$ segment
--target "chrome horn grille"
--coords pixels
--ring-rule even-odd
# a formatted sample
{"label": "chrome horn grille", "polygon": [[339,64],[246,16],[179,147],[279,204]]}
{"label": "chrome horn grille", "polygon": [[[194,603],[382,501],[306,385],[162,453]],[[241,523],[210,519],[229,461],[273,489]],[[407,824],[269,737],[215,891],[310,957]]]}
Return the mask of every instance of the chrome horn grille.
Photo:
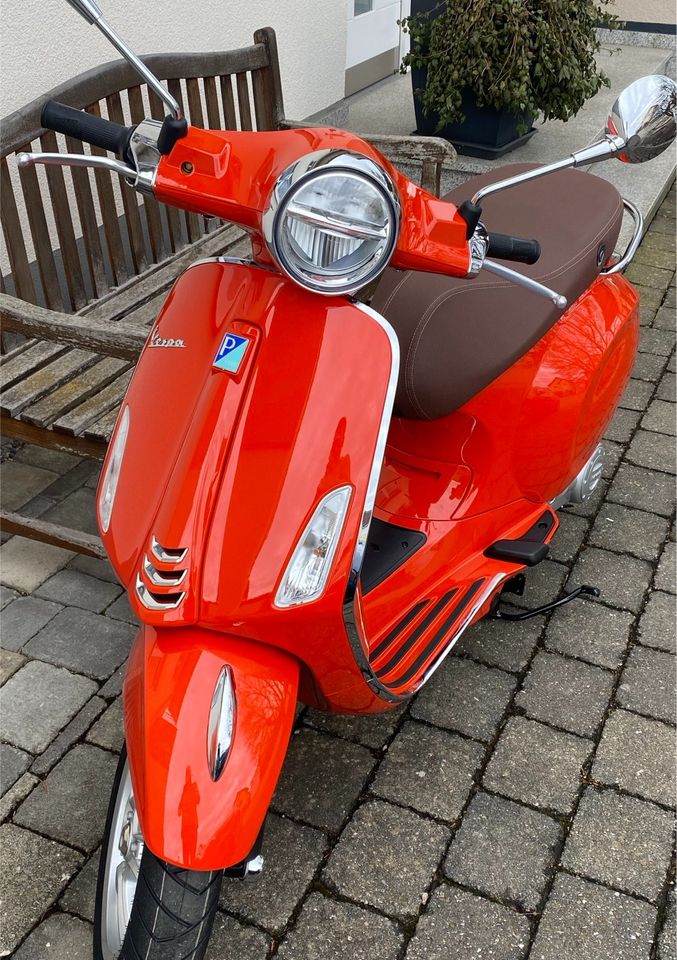
{"label": "chrome horn grille", "polygon": [[188,548],[172,548],[163,546],[153,535],[150,548],[143,559],[140,573],[137,574],[136,591],[138,598],[147,609],[154,611],[165,611],[177,608],[185,598],[185,591],[177,590],[187,577],[187,568],[178,566],[186,559]]}

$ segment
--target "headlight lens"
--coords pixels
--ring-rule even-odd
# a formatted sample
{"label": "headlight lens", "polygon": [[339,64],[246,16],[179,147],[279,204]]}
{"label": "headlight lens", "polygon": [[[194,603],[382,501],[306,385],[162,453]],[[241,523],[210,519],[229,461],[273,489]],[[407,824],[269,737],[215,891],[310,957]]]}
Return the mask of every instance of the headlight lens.
{"label": "headlight lens", "polygon": [[283,271],[303,287],[325,295],[353,293],[381,273],[392,255],[399,231],[400,205],[395,188],[383,170],[368,158],[358,154],[323,151],[308,155],[288,169],[278,180],[264,218],[264,229],[269,250]]}
{"label": "headlight lens", "polygon": [[102,482],[99,497],[99,517],[103,532],[107,532],[109,528],[114,500],[116,492],[129,429],[129,407],[126,406],[120,419],[110,453],[105,475]]}
{"label": "headlight lens", "polygon": [[352,490],[351,486],[344,486],[333,491],[320,502],[298,543],[279,586],[275,599],[275,606],[287,607],[308,602],[320,596],[325,588],[349,503]]}

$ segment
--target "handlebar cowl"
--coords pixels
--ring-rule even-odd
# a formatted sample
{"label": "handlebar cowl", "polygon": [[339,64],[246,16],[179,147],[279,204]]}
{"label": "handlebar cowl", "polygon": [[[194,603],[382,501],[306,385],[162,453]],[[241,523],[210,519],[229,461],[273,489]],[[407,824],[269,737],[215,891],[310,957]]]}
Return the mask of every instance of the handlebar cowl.
{"label": "handlebar cowl", "polygon": [[128,154],[129,142],[135,127],[122,125],[51,100],[44,105],[41,116],[41,122],[44,127],[77,139],[118,155],[128,162],[130,161]]}
{"label": "handlebar cowl", "polygon": [[489,232],[487,254],[498,259],[520,262],[527,264],[535,264],[541,256],[541,247],[537,240],[530,240],[497,233]]}

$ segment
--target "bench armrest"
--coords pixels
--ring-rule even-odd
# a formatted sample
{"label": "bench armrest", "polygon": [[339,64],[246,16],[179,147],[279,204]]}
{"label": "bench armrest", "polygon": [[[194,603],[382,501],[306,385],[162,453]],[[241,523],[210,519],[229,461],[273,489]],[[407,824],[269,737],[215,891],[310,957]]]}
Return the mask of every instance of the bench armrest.
{"label": "bench armrest", "polygon": [[0,323],[4,331],[18,333],[30,338],[59,342],[83,349],[126,360],[136,361],[147,339],[147,334],[122,323],[99,323],[92,319],[45,309],[6,294],[0,294]]}

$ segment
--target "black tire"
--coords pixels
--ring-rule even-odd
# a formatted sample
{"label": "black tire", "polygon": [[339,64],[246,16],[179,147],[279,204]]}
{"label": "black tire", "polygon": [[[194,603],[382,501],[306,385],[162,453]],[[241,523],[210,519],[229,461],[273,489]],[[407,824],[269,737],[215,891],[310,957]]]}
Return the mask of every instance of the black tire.
{"label": "black tire", "polygon": [[[158,858],[146,847],[143,852],[129,922],[118,960],[203,960],[212,930],[219,899],[223,871],[192,871],[176,867]],[[122,750],[114,782],[102,846],[96,894],[94,936],[94,960],[109,960],[110,952],[103,947],[102,914],[102,900],[106,878],[106,866],[116,799],[126,764],[126,751]]]}

